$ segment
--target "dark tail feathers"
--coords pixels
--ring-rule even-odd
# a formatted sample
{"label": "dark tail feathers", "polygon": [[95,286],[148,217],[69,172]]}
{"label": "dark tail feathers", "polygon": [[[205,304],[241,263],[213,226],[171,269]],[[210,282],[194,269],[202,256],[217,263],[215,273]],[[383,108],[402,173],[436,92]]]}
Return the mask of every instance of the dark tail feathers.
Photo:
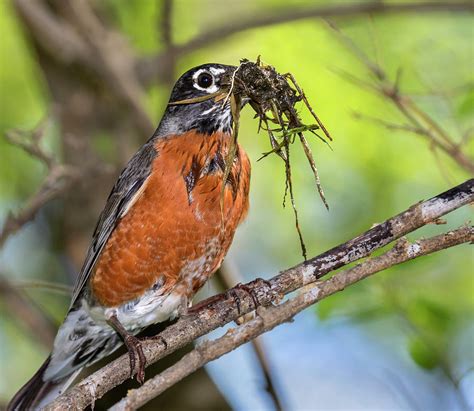
{"label": "dark tail feathers", "polygon": [[44,373],[50,362],[50,356],[47,359],[39,369],[33,376],[17,393],[8,404],[6,411],[20,411],[33,410],[37,408],[41,400],[48,396],[49,393],[64,383],[64,379],[56,382],[44,381],[43,378]]}

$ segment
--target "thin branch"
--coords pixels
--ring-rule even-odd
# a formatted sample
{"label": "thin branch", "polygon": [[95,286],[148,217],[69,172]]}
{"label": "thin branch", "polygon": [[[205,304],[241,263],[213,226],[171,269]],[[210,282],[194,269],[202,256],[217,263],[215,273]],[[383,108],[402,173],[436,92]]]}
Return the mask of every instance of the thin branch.
{"label": "thin branch", "polygon": [[228,330],[224,336],[212,341],[203,343],[187,354],[175,364],[146,382],[139,388],[128,391],[127,396],[110,408],[111,411],[135,410],[142,406],[204,365],[216,359],[284,323],[291,321],[294,316],[306,308],[339,291],[376,273],[401,263],[470,241],[474,240],[474,227],[463,227],[456,230],[411,244],[405,239],[399,240],[393,248],[379,256],[368,260],[350,269],[339,272],[329,279],[318,283],[307,291],[277,306],[258,307],[256,318],[239,327]]}
{"label": "thin branch", "polygon": [[18,289],[38,289],[57,294],[70,297],[73,291],[72,287],[67,285],[54,282],[38,280],[24,280],[22,281],[16,281],[11,284],[14,287]]}
{"label": "thin branch", "polygon": [[[298,8],[289,8],[277,11],[267,10],[259,16],[244,16],[232,20],[232,23],[226,22],[220,26],[203,32],[186,43],[173,47],[173,53],[179,57],[225,39],[242,31],[279,24],[308,19],[338,17],[351,17],[370,14],[420,13],[420,17],[429,12],[474,12],[474,3],[467,1],[460,2],[444,1],[434,1],[407,3],[389,3],[378,1],[373,1],[368,3],[344,3],[332,5]],[[162,74],[162,65],[166,58],[166,53],[162,53],[156,56],[149,57],[139,61],[136,68],[143,84],[148,85],[156,81]]]}
{"label": "thin branch", "polygon": [[[422,128],[426,131],[424,133],[432,146],[438,148],[448,155],[460,166],[470,173],[474,175],[474,161],[461,151],[459,145],[455,143],[451,137],[447,136],[444,132],[440,132],[441,129],[435,126],[434,120],[426,113],[419,109],[411,99],[406,96],[401,96],[398,92],[393,92],[386,89],[381,91],[381,93],[390,99],[404,116],[416,127]],[[424,120],[428,126],[424,126],[417,117],[417,116]],[[440,137],[445,141],[440,141]]]}
{"label": "thin branch", "polygon": [[358,112],[353,112],[354,118],[359,119],[370,121],[374,123],[382,126],[389,130],[399,130],[408,132],[420,135],[426,135],[426,130],[422,128],[416,127],[412,125],[406,124],[400,124],[389,122],[384,119],[371,116]]}
{"label": "thin branch", "polygon": [[2,247],[8,237],[18,231],[27,223],[32,220],[39,210],[49,202],[59,197],[69,190],[74,184],[81,180],[82,173],[76,169],[67,166],[57,165],[52,168],[36,193],[32,195],[23,208],[15,214],[9,213],[3,225],[0,235],[0,247]]}
{"label": "thin branch", "polygon": [[2,301],[11,313],[14,318],[19,320],[35,338],[35,341],[39,341],[41,345],[49,350],[53,343],[56,332],[56,328],[47,316],[21,292],[8,281],[5,276],[0,275],[0,294]]}
{"label": "thin branch", "polygon": [[[267,306],[281,301],[284,295],[313,282],[332,271],[368,256],[378,249],[423,226],[434,222],[445,214],[474,201],[474,178],[430,199],[418,203],[401,213],[372,228],[359,236],[301,264],[282,272],[268,281],[258,279],[246,284],[244,292],[241,287],[236,287],[226,293],[199,304],[200,308],[190,315],[183,317],[159,334],[159,339],[143,341],[142,346],[149,365],[211,331],[228,323],[255,309],[253,301],[256,297],[261,305]],[[72,406],[83,409],[112,389],[130,377],[130,368],[128,355],[123,355],[80,382],[49,405],[47,410],[58,410],[67,409]],[[418,246],[409,247],[410,252],[418,254]],[[235,303],[235,295],[239,296],[239,310]],[[162,343],[163,338],[167,343],[166,350]]]}
{"label": "thin branch", "polygon": [[31,131],[18,130],[16,129],[10,130],[5,133],[5,139],[11,144],[19,147],[31,156],[36,158],[43,162],[48,169],[52,169],[56,165],[56,161],[54,157],[43,149],[40,144],[43,138],[48,121],[47,118],[42,121]]}
{"label": "thin branch", "polygon": [[25,206],[15,214],[9,213],[0,232],[0,248],[2,247],[9,236],[15,233],[19,230],[27,223],[32,220],[39,210],[49,202],[60,197],[77,184],[90,181],[90,177],[94,176],[99,173],[109,172],[111,170],[106,166],[100,164],[80,169],[67,165],[58,163],[53,155],[43,150],[40,144],[43,137],[45,122],[41,122],[38,127],[31,131],[26,132],[17,130],[8,131],[5,135],[6,140],[20,148],[33,157],[38,159],[46,165],[48,172],[45,178],[36,192],[26,202]]}
{"label": "thin branch", "polygon": [[[431,149],[436,156],[436,149],[439,149],[449,156],[461,167],[473,175],[474,171],[474,160],[461,150],[461,144],[457,143],[441,126],[435,119],[422,109],[407,95],[400,92],[400,84],[401,70],[399,69],[394,81],[390,81],[388,75],[381,66],[374,62],[346,35],[332,22],[328,21],[329,27],[336,33],[339,40],[366,68],[374,79],[373,83],[360,79],[352,74],[341,70],[334,70],[347,80],[362,88],[370,90],[389,100],[405,118],[410,123],[409,126],[398,126],[399,129],[404,128],[421,136],[429,142]],[[395,126],[382,120],[372,119],[374,121],[385,126],[393,129]],[[462,137],[458,139],[462,144]]]}

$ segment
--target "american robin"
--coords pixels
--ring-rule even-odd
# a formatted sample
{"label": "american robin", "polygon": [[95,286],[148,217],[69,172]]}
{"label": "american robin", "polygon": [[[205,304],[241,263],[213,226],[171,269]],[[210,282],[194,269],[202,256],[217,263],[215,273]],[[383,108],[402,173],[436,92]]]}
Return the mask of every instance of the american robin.
{"label": "american robin", "polygon": [[76,283],[69,311],[57,334],[51,354],[30,381],[17,393],[8,406],[9,410],[40,408],[50,402],[71,383],[83,367],[90,365],[113,352],[124,342],[129,350],[132,373],[137,362],[138,368],[137,379],[143,382],[145,359],[136,334],[148,326],[174,317],[219,267],[230,246],[236,229],[247,213],[250,176],[250,162],[244,150],[237,144],[233,161],[226,161],[232,148],[234,123],[229,90],[236,67],[218,64],[207,64],[189,70],[175,84],[167,108],[155,133],[130,160],[115,183],[101,214],[81,271]]}

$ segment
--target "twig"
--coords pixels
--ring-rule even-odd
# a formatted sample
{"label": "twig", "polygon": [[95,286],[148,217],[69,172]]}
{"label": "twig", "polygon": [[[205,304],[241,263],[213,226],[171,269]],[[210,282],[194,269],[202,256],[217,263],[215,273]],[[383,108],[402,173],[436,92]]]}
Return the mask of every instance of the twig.
{"label": "twig", "polygon": [[417,134],[426,135],[426,131],[422,128],[419,128],[412,125],[406,124],[399,124],[390,122],[383,119],[371,116],[358,112],[354,112],[353,114],[356,119],[360,119],[367,120],[380,125],[390,130],[400,130],[409,132]]}
{"label": "twig", "polygon": [[[422,128],[426,131],[424,133],[432,146],[440,149],[448,155],[460,166],[470,173],[474,175],[474,161],[462,152],[458,144],[455,143],[451,138],[444,134],[435,133],[435,130],[440,130],[434,127],[434,122],[427,113],[421,115],[422,111],[414,103],[409,97],[398,94],[385,89],[386,90],[381,90],[382,94],[388,97],[408,120],[416,127]],[[428,126],[425,126],[418,120],[417,115],[426,121]],[[439,138],[439,136],[446,141],[442,142]],[[411,111],[415,111],[414,115]]]}
{"label": "twig", "polygon": [[28,222],[31,221],[39,210],[50,201],[59,197],[71,188],[74,183],[80,180],[81,173],[75,169],[65,166],[59,165],[52,168],[48,175],[36,193],[30,197],[25,206],[18,212],[14,215],[10,213],[7,218],[0,233],[0,247],[2,247],[7,238],[11,235],[15,233]]}
{"label": "twig", "polygon": [[[175,46],[173,52],[177,58],[191,52],[221,41],[237,33],[247,30],[311,18],[350,17],[367,14],[381,14],[410,13],[419,12],[421,17],[423,13],[434,12],[474,12],[474,4],[469,1],[458,2],[448,1],[435,1],[404,3],[389,3],[378,1],[361,3],[343,3],[332,5],[298,8],[289,8],[277,11],[266,10],[264,14],[257,16],[243,16],[233,20],[232,23],[226,22],[219,27],[205,31],[184,44]],[[162,74],[162,63],[167,60],[166,51],[156,56],[146,58],[138,61],[136,69],[143,84],[148,85],[156,81]]]}
{"label": "twig", "polygon": [[47,316],[22,293],[7,280],[5,276],[0,275],[0,294],[2,298],[2,303],[4,303],[14,318],[18,320],[25,325],[29,332],[35,337],[35,341],[39,341],[42,345],[48,349],[52,346],[56,332],[56,328]]}
{"label": "twig", "polygon": [[137,409],[159,395],[164,391],[209,362],[216,359],[277,326],[290,321],[298,313],[315,303],[355,283],[376,273],[398,264],[451,247],[474,240],[474,229],[470,227],[462,227],[444,234],[410,244],[406,239],[400,239],[392,249],[377,257],[369,259],[353,268],[339,272],[329,279],[318,283],[307,291],[277,306],[258,307],[256,318],[239,327],[228,330],[224,336],[198,346],[175,364],[151,379],[137,389],[129,390],[126,397],[109,409],[113,411],[125,411]]}
{"label": "twig", "polygon": [[[372,119],[376,122],[390,128],[408,129],[408,131],[413,132],[427,139],[430,144],[430,148],[436,156],[435,149],[439,149],[449,156],[460,166],[470,173],[474,174],[474,160],[461,150],[461,144],[455,142],[454,138],[447,133],[438,123],[434,118],[424,111],[407,95],[400,92],[400,82],[401,70],[398,70],[394,82],[390,81],[386,72],[375,62],[371,61],[367,55],[347,36],[332,22],[328,22],[329,26],[337,35],[342,44],[365,66],[375,79],[373,83],[368,82],[342,70],[336,70],[340,75],[349,81],[361,87],[375,92],[385,98],[389,99],[410,124],[397,126],[378,119]],[[462,137],[458,139],[462,144]]]}
{"label": "twig", "polygon": [[[238,318],[254,309],[252,294],[264,306],[280,301],[284,295],[315,281],[330,272],[367,256],[384,246],[424,225],[431,223],[450,212],[474,201],[474,178],[428,200],[418,203],[401,213],[372,228],[359,236],[301,264],[284,271],[268,281],[258,279],[245,285],[250,292],[243,292],[239,286],[218,297],[211,298],[209,302],[200,304],[200,309],[189,316],[183,317],[160,333],[160,337],[167,342],[166,350],[160,340],[143,342],[143,349],[149,365],[199,337]],[[128,356],[123,355],[88,377],[59,397],[46,409],[51,410],[63,410],[73,406],[82,410],[116,386],[130,377],[130,366]],[[240,302],[238,311],[233,295],[238,295]],[[416,245],[409,249],[416,254],[418,249]]]}
{"label": "twig", "polygon": [[75,182],[77,182],[82,172],[73,167],[59,164],[51,154],[43,150],[40,144],[44,134],[46,121],[42,121],[36,128],[28,132],[17,130],[13,130],[6,132],[5,137],[10,143],[17,146],[33,157],[38,159],[46,165],[48,172],[46,177],[35,194],[31,196],[22,210],[15,215],[9,214],[4,222],[0,236],[0,246],[1,248],[8,237],[16,232],[24,225],[32,219],[38,211],[48,202],[64,193]]}
{"label": "twig", "polygon": [[11,284],[14,287],[18,289],[39,289],[47,291],[53,293],[70,297],[72,294],[73,289],[70,286],[54,282],[37,280],[33,281],[28,281],[16,281]]}
{"label": "twig", "polygon": [[10,143],[19,147],[27,153],[43,162],[48,169],[52,169],[56,165],[56,161],[52,155],[43,150],[40,144],[43,138],[48,121],[45,119],[38,124],[33,130],[29,131],[19,130],[15,129],[7,131],[5,134],[5,139]]}
{"label": "twig", "polygon": [[80,169],[69,165],[59,164],[53,155],[43,150],[40,144],[43,137],[45,121],[43,121],[34,129],[28,132],[16,130],[9,131],[5,134],[5,138],[12,144],[17,146],[33,157],[38,159],[46,165],[48,173],[38,189],[26,202],[25,206],[14,215],[11,212],[7,217],[0,232],[0,249],[9,236],[15,233],[27,223],[32,220],[38,211],[49,202],[63,195],[72,187],[76,184],[86,182],[93,176],[99,173],[110,171],[108,167],[101,164],[93,167],[84,167]]}
{"label": "twig", "polygon": [[[364,119],[380,125],[390,130],[399,130],[412,133],[426,137],[429,137],[427,130],[413,125],[407,124],[399,124],[390,122],[380,118],[374,117],[357,112],[352,113],[356,119]],[[432,148],[433,155],[436,162],[440,171],[444,178],[449,184],[453,184],[453,180],[445,166],[442,162],[438,151],[433,149]]]}

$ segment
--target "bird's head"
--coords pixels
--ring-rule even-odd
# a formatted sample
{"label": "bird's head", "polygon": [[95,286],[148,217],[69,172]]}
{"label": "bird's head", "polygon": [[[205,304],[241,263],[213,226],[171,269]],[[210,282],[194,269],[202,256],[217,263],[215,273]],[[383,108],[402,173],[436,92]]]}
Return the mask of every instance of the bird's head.
{"label": "bird's head", "polygon": [[170,99],[162,120],[157,130],[157,136],[164,136],[174,134],[180,134],[192,130],[205,134],[211,134],[216,131],[231,132],[233,122],[229,94],[232,84],[233,76],[238,67],[219,64],[205,64],[189,70],[180,77],[173,88]]}

